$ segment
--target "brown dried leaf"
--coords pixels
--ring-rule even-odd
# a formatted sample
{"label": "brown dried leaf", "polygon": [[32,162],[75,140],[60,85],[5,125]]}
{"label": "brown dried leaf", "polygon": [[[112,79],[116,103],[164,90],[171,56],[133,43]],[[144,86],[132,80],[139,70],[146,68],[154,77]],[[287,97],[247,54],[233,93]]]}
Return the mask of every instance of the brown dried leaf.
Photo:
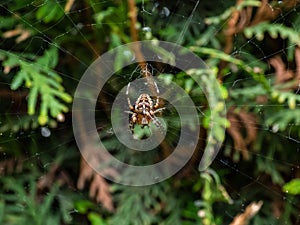
{"label": "brown dried leaf", "polygon": [[230,127],[226,129],[228,130],[227,131],[232,138],[234,143],[234,150],[241,152],[241,155],[242,153],[244,159],[249,159],[249,156],[247,150],[246,144],[244,140],[244,137],[242,136],[239,123],[240,123],[238,119],[233,115],[228,115],[228,117],[227,117],[230,123]]}
{"label": "brown dried leaf", "polygon": [[101,202],[106,209],[111,212],[114,211],[113,200],[112,202],[112,197],[109,190],[109,186],[107,182],[88,165],[86,161],[82,158],[81,161],[80,174],[78,179],[77,186],[79,189],[83,189],[85,185],[86,182],[92,182],[90,183],[90,187],[89,194],[90,192],[90,197],[94,199],[98,202]]}
{"label": "brown dried leaf", "polygon": [[16,38],[16,43],[20,43],[20,42],[24,41],[30,37],[31,37],[31,34],[28,30],[24,30],[18,38]]}
{"label": "brown dried leaf", "polygon": [[46,174],[40,177],[37,183],[37,188],[40,190],[46,189],[46,188],[50,189],[52,187],[53,183],[57,183],[59,186],[68,185],[68,187],[74,188],[74,186],[72,180],[68,174],[64,171],[59,171],[59,165],[55,163],[54,165],[53,163],[49,170]]}
{"label": "brown dried leaf", "polygon": [[47,174],[44,175],[40,177],[37,183],[37,188],[41,190],[46,188],[50,188],[52,186],[53,182],[55,179],[55,174],[58,169],[58,165],[57,164],[53,164],[50,168]]}
{"label": "brown dried leaf", "polygon": [[269,60],[270,64],[274,67],[275,71],[275,75],[276,75],[275,79],[275,83],[278,84],[283,83],[293,78],[293,73],[291,71],[287,70],[286,71],[286,67],[280,56],[276,55]]}
{"label": "brown dried leaf", "polygon": [[296,46],[295,53],[296,69],[296,75],[295,77],[298,82],[300,81],[300,47],[298,46],[297,48]]}
{"label": "brown dried leaf", "polygon": [[114,211],[114,208],[111,194],[110,193],[110,187],[104,178],[103,178],[98,174],[94,174],[94,176],[90,186],[90,192],[89,190],[90,197],[96,199],[97,202],[101,202],[102,203],[104,208],[111,212]]}
{"label": "brown dried leaf", "polygon": [[16,37],[16,43],[19,43],[27,39],[32,35],[30,31],[25,29],[22,27],[19,26],[15,28],[15,29],[4,32],[2,35],[3,38],[11,38],[15,36],[20,35],[17,39]]}
{"label": "brown dried leaf", "polygon": [[11,174],[15,172],[21,172],[23,169],[23,160],[19,159],[9,158],[11,159],[5,159],[7,160],[0,161],[0,175]]}
{"label": "brown dried leaf", "polygon": [[22,32],[22,30],[19,26],[18,28],[4,32],[2,35],[3,38],[10,38],[21,34]]}
{"label": "brown dried leaf", "polygon": [[68,0],[66,3],[66,4],[64,9],[65,13],[71,12],[70,11],[73,5],[75,0]]}
{"label": "brown dried leaf", "polygon": [[262,0],[261,3],[260,7],[258,8],[257,13],[256,13],[254,18],[251,23],[251,26],[257,25],[257,24],[267,20],[272,20],[274,19],[280,14],[281,10],[282,9],[276,8],[271,7],[268,1],[269,0]]}
{"label": "brown dried leaf", "polygon": [[93,169],[89,166],[88,165],[84,159],[83,158],[81,159],[80,172],[79,177],[77,183],[77,188],[81,190],[84,188],[85,184],[85,182],[87,182],[91,180],[94,174],[94,173]]}
{"label": "brown dried leaf", "polygon": [[247,145],[252,143],[256,140],[257,134],[256,123],[257,125],[256,117],[252,114],[242,111],[240,111],[238,115],[241,121],[245,127],[246,131],[246,135],[245,142]]}
{"label": "brown dried leaf", "polygon": [[230,126],[231,127],[227,128],[227,131],[232,138],[234,143],[234,150],[238,151],[242,154],[244,159],[247,160],[249,159],[248,146],[252,144],[256,139],[257,135],[257,131],[256,124],[257,124],[256,117],[252,114],[249,113],[242,110],[241,110],[237,113],[235,112],[235,108],[233,107],[228,110],[227,118],[230,122]]}
{"label": "brown dried leaf", "polygon": [[234,219],[232,223],[229,224],[231,225],[247,225],[252,217],[253,217],[257,214],[261,207],[262,207],[263,203],[264,202],[260,201],[258,202],[253,202],[249,205],[246,208],[244,212],[244,213],[237,215]]}

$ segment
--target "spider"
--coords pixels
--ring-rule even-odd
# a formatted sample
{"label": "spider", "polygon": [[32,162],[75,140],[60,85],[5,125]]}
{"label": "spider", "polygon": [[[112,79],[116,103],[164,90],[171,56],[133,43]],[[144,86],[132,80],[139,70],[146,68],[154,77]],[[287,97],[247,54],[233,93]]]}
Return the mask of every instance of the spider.
{"label": "spider", "polygon": [[[155,126],[159,128],[161,130],[163,129],[162,125],[158,119],[157,120],[156,114],[164,110],[166,108],[159,108],[159,98],[157,95],[156,100],[154,105],[154,100],[151,98],[149,94],[143,93],[138,97],[134,105],[132,105],[130,100],[128,96],[130,86],[129,82],[127,88],[126,92],[128,104],[130,111],[125,111],[131,115],[129,119],[129,127],[131,131],[131,133],[133,133],[134,127],[136,124],[141,125],[142,129],[143,128],[151,123],[149,122],[153,122]],[[156,83],[154,82],[153,82],[156,89],[157,94],[159,94],[159,90]]]}

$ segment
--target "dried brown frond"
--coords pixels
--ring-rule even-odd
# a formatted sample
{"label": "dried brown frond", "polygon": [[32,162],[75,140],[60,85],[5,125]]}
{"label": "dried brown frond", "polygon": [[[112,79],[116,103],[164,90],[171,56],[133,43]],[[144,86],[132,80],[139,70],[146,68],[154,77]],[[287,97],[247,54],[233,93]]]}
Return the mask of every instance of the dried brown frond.
{"label": "dried brown frond", "polygon": [[78,179],[77,186],[79,189],[83,189],[86,183],[90,182],[90,188],[89,193],[91,198],[95,199],[97,202],[102,203],[103,207],[107,209],[107,210],[111,212],[115,210],[114,209],[112,197],[109,190],[110,187],[108,183],[88,165],[86,161],[82,158],[81,161],[80,174]]}
{"label": "dried brown frond", "polygon": [[257,134],[257,129],[256,125],[257,123],[256,118],[253,114],[240,110],[237,114],[234,107],[233,107],[231,108],[230,108],[227,114],[227,118],[230,122],[230,126],[227,130],[228,134],[232,137],[234,144],[234,150],[240,152],[245,160],[249,160],[249,146],[256,140]]}
{"label": "dried brown frond", "polygon": [[[230,54],[232,50],[233,44],[233,36],[236,32],[237,34],[237,28],[236,28],[239,21],[240,16],[241,12],[238,10],[234,10],[228,22],[228,25],[224,32],[226,36],[226,43],[224,48],[224,52],[227,54]],[[236,6],[237,6],[243,2],[243,0],[237,0]]]}
{"label": "dried brown frond", "polygon": [[56,164],[52,164],[48,172],[44,175],[40,177],[37,183],[37,188],[40,190],[46,189],[50,189],[54,183],[58,184],[60,186],[66,185],[71,188],[74,189],[75,189],[71,178],[67,173],[67,172],[60,170],[59,165],[55,163]]}
{"label": "dried brown frond", "polygon": [[299,83],[300,79],[300,46],[296,47],[295,52],[295,56],[296,68],[295,75],[296,73],[295,78]]}
{"label": "dried brown frond", "polygon": [[114,209],[112,198],[110,191],[110,187],[108,183],[105,180],[105,179],[98,174],[94,174],[94,176],[90,185],[90,191],[89,193],[91,198],[94,198],[97,202],[101,202],[102,203],[104,208],[111,212],[115,210]]}
{"label": "dried brown frond", "polygon": [[11,38],[17,36],[18,36],[15,41],[17,43],[19,43],[26,40],[27,39],[32,36],[31,32],[28,30],[27,30],[20,26],[17,26],[15,29],[4,32],[2,35],[3,38]]}
{"label": "dried brown frond", "polygon": [[67,1],[64,8],[65,13],[69,13],[73,5],[75,0],[67,0]]}
{"label": "dried brown frond", "polygon": [[268,0],[262,0],[261,3],[261,4],[256,13],[253,20],[251,22],[251,26],[253,26],[264,21],[271,20],[275,19],[280,14],[281,10],[280,8],[274,8],[269,4]]}
{"label": "dried brown frond", "polygon": [[286,67],[284,63],[279,55],[276,55],[269,60],[270,64],[274,67],[275,71],[275,76],[276,74],[275,80],[275,84],[278,84],[283,83],[293,78],[293,76],[292,71],[286,69]]}
{"label": "dried brown frond", "polygon": [[256,140],[257,134],[257,129],[256,125],[257,123],[256,118],[254,114],[252,114],[242,111],[240,111],[238,115],[240,119],[246,130],[245,143],[248,145],[252,143]]}
{"label": "dried brown frond", "polygon": [[0,161],[0,175],[11,174],[15,172],[19,173],[20,172],[23,170],[23,160],[21,159],[10,158],[8,159],[7,159]]}
{"label": "dried brown frond", "polygon": [[263,202],[261,201],[257,202],[253,202],[246,207],[245,211],[241,214],[237,215],[234,219],[232,223],[229,224],[231,225],[247,225],[249,223],[250,219],[254,217],[258,212],[262,206],[263,204]]}
{"label": "dried brown frond", "polygon": [[295,48],[295,62],[296,68],[295,70],[287,69],[285,64],[279,55],[277,55],[273,57],[269,60],[269,63],[274,67],[275,71],[275,84],[282,84],[290,81],[291,82],[289,86],[285,86],[283,90],[289,91],[290,90],[294,90],[299,88],[300,74],[300,48],[299,46]]}
{"label": "dried brown frond", "polygon": [[[268,0],[262,0],[260,5],[257,10],[254,10],[254,7],[250,7],[250,6],[243,8],[240,10],[237,9],[233,11],[227,24],[227,28],[224,30],[225,38],[225,43],[223,51],[227,54],[231,54],[233,47],[234,35],[235,35],[243,31],[246,27],[253,26],[265,21],[270,21],[275,19],[281,14],[283,10],[287,10],[294,7],[298,2],[295,0],[289,0],[285,1],[279,6],[274,7],[270,4]],[[219,79],[221,79],[221,75],[222,71],[228,63],[222,60],[219,65]],[[243,0],[237,0],[235,6],[236,8],[245,1]]]}

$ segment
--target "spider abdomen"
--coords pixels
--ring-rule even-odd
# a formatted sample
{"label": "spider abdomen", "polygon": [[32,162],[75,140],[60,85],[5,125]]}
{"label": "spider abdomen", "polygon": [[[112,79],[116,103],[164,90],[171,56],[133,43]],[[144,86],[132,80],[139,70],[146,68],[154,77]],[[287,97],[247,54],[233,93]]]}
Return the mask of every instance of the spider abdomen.
{"label": "spider abdomen", "polygon": [[[129,126],[132,133],[133,133],[134,125],[137,124],[143,127],[148,126],[152,121],[158,128],[159,126],[160,129],[161,125],[155,114],[160,112],[165,109],[163,108],[159,108],[159,99],[158,95],[154,101],[149,94],[142,93],[137,99],[134,105],[132,105],[129,98],[127,98],[129,109],[130,107],[130,112],[129,112],[131,115],[129,121]],[[129,83],[127,87],[126,95],[127,94],[128,95],[130,83]],[[157,93],[159,93],[159,91],[157,85],[155,85],[157,89]]]}

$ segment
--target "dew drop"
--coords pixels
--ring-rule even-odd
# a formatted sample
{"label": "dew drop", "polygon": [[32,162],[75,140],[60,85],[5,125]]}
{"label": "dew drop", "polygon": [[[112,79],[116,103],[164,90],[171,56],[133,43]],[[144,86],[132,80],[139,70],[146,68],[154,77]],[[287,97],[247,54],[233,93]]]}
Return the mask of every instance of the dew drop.
{"label": "dew drop", "polygon": [[44,137],[50,137],[51,133],[51,131],[46,127],[42,127],[41,130],[41,135]]}
{"label": "dew drop", "polygon": [[279,130],[279,124],[274,124],[272,127],[272,131],[273,133],[277,133]]}
{"label": "dew drop", "polygon": [[151,28],[147,26],[148,27],[143,27],[142,30],[144,32],[152,32],[152,29]]}
{"label": "dew drop", "polygon": [[65,116],[61,113],[57,115],[57,120],[60,122],[64,122],[65,120]]}
{"label": "dew drop", "polygon": [[160,13],[160,16],[164,18],[169,16],[170,15],[170,11],[167,7],[163,7]]}
{"label": "dew drop", "polygon": [[108,135],[109,134],[113,134],[114,133],[113,128],[111,128],[107,130]]}

